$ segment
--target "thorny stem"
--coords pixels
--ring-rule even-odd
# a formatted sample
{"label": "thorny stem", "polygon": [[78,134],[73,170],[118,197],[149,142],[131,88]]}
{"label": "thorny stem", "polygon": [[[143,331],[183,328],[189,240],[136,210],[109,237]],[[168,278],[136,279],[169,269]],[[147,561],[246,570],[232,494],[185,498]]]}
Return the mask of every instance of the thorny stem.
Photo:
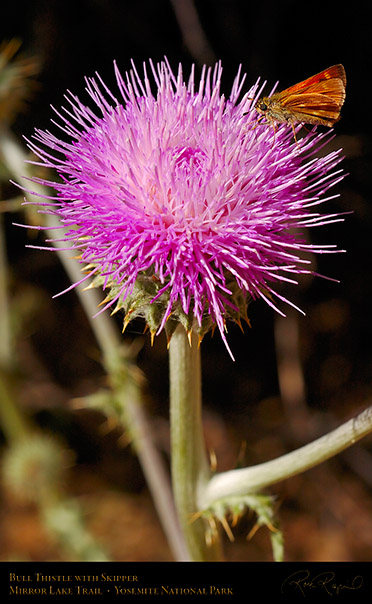
{"label": "thorny stem", "polygon": [[204,518],[198,516],[198,496],[199,490],[204,489],[210,477],[210,472],[205,450],[202,423],[200,351],[198,345],[197,338],[193,333],[191,344],[183,327],[179,325],[172,336],[169,348],[170,370],[170,408],[172,473],[173,491],[181,525],[183,529],[190,555],[192,561],[216,561],[221,559],[220,547],[218,541],[211,544],[206,544],[206,535],[208,527]]}
{"label": "thorny stem", "polygon": [[[115,394],[121,399],[131,426],[131,430],[135,437],[134,445],[151,494],[169,544],[176,560],[189,560],[188,554],[175,511],[169,479],[161,457],[154,444],[151,430],[144,410],[140,400],[140,392],[135,380],[131,380],[130,395],[128,397],[128,388],[120,388],[117,380],[113,379],[117,387]],[[108,373],[115,370],[120,363],[123,374],[130,372],[129,366],[124,366],[122,353],[123,344],[112,322],[106,313],[101,313],[93,319],[100,301],[97,291],[93,290],[85,291],[83,286],[78,286],[76,290],[103,354],[105,367]],[[18,183],[22,185],[26,190],[30,188],[30,182],[24,177],[28,170],[26,153],[8,130],[0,129],[0,150],[9,171]],[[57,249],[64,244],[56,242],[56,246],[59,257],[72,282],[80,281],[81,277],[80,266],[73,258],[72,253]],[[45,195],[47,190],[36,183],[32,183],[32,188],[35,194]],[[51,229],[56,225],[55,218],[49,216],[47,225]],[[33,201],[37,201],[37,197],[27,193],[28,198]]]}

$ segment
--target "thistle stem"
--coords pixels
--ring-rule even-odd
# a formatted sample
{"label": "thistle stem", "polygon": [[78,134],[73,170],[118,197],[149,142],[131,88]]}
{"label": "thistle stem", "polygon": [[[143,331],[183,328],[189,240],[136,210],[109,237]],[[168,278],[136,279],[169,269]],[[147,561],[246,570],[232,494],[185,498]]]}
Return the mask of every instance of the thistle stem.
{"label": "thistle stem", "polygon": [[201,378],[200,352],[196,336],[192,335],[191,346],[183,326],[179,325],[171,338],[169,350],[170,357],[170,413],[171,435],[172,477],[174,496],[181,526],[183,530],[191,561],[216,561],[221,559],[220,547],[217,542],[210,545],[206,544],[206,535],[208,527],[205,519],[198,516],[198,493],[206,487],[210,476],[210,472],[205,450],[202,423]]}
{"label": "thistle stem", "polygon": [[309,469],[321,463],[349,447],[368,434],[372,432],[372,405],[358,415],[322,437],[304,446],[278,458],[252,467],[234,470],[222,473],[213,477],[200,497],[200,502],[202,509],[206,509],[221,499],[231,497],[241,496],[260,491],[265,488]]}

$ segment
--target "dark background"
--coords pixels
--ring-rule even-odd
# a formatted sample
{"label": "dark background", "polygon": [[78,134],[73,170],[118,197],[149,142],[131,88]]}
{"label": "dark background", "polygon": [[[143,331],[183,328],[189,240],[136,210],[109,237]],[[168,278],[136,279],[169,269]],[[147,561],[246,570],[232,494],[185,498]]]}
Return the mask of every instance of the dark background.
{"label": "dark background", "polygon": [[[293,403],[278,386],[287,354],[277,330],[283,326],[263,302],[255,302],[249,310],[252,327],[243,335],[237,327],[229,327],[229,343],[237,360],[233,364],[220,338],[207,336],[202,344],[206,437],[216,451],[220,470],[235,466],[243,442],[247,442],[243,464],[259,463],[283,453],[338,425],[367,406],[371,395],[371,207],[371,56],[370,19],[365,1],[342,5],[332,2],[263,2],[198,0],[194,4],[198,20],[195,26],[188,3],[165,0],[156,1],[48,0],[24,3],[14,0],[1,8],[0,39],[22,38],[24,52],[40,56],[42,66],[34,95],[12,127],[17,136],[30,136],[34,128],[48,129],[52,112],[48,105],[61,106],[66,88],[84,98],[84,77],[98,72],[114,91],[113,59],[124,72],[133,58],[138,67],[150,57],[155,63],[166,55],[174,69],[181,60],[186,75],[192,62],[199,66],[221,59],[224,70],[222,89],[227,95],[240,63],[247,74],[246,87],[261,77],[284,88],[335,63],[343,63],[347,76],[347,94],[341,120],[336,126],[336,146],[345,149],[344,169],[348,175],[337,188],[341,197],[328,203],[328,211],[351,212],[342,223],[310,232],[313,243],[336,243],[347,254],[327,255],[315,259],[316,270],[341,282],[307,278],[283,292],[306,312],[306,317],[288,312],[288,333],[299,333],[299,345],[288,335],[292,355],[303,372],[307,394]],[[52,295],[68,286],[67,278],[55,255],[26,249],[28,233],[11,225],[15,217],[10,215],[7,229],[12,278],[12,295],[16,301],[23,292],[37,291],[40,311],[34,313],[19,342],[25,377],[20,400],[40,425],[64,436],[77,455],[77,464],[72,470],[71,493],[87,498],[94,510],[93,528],[111,549],[114,559],[165,560],[170,556],[159,529],[139,466],[129,449],[118,449],[116,435],[103,437],[98,430],[101,418],[89,412],[72,413],[69,400],[93,391],[103,381],[103,370],[91,352],[95,344],[74,292],[51,301]],[[370,437],[330,462],[271,490],[278,496],[279,512],[287,543],[288,560],[372,560],[372,442]],[[59,556],[47,538],[42,538],[36,512],[31,507],[10,505],[4,492],[3,543],[1,554],[5,557],[17,550],[21,558],[52,559]],[[146,394],[148,409],[167,450],[168,373],[165,337],[159,335],[152,349],[146,336],[137,360],[147,379]],[[245,539],[255,520],[249,516],[235,529],[236,544],[226,546],[228,560],[271,560],[268,537],[263,528],[248,544]],[[133,325],[125,335],[129,342],[142,333],[143,324]],[[128,517],[124,536],[116,529],[117,517]],[[28,525],[31,537],[9,528],[23,522]],[[137,541],[127,536],[132,518],[136,518]]]}

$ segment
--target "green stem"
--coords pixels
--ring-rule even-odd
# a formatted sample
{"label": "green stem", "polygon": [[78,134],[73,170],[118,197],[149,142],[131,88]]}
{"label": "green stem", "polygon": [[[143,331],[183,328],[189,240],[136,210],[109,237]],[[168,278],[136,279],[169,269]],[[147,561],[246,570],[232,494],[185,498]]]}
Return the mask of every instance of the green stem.
{"label": "green stem", "polygon": [[205,538],[208,530],[207,521],[198,515],[199,510],[197,502],[199,492],[204,490],[210,478],[210,472],[204,444],[202,421],[201,374],[200,351],[198,346],[197,337],[193,335],[191,346],[184,328],[179,325],[172,337],[169,348],[170,360],[170,411],[171,435],[172,479],[174,496],[181,526],[183,530],[191,561],[216,561],[221,559],[220,547],[218,541],[208,546]]}
{"label": "green stem", "polygon": [[267,487],[305,471],[325,461],[351,446],[368,434],[372,433],[372,405],[358,415],[322,437],[300,448],[278,458],[252,467],[227,471],[213,477],[200,497],[202,509],[210,507],[221,499],[232,497],[237,497],[261,491]]}

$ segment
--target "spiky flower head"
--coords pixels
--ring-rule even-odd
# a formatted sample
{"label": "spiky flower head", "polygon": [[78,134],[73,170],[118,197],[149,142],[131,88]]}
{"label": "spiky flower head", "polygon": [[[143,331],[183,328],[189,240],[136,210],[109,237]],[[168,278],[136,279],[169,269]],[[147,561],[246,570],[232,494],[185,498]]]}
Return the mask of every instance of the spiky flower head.
{"label": "spiky flower head", "polygon": [[123,77],[114,65],[120,97],[115,96],[98,76],[86,80],[88,94],[95,105],[94,111],[69,92],[66,96],[68,106],[57,113],[63,138],[36,129],[31,148],[41,160],[41,165],[55,169],[61,178],[55,181],[39,181],[54,188],[58,195],[44,204],[44,211],[57,215],[67,229],[64,238],[70,248],[79,250],[81,262],[87,266],[86,279],[93,276],[93,284],[102,286],[107,292],[106,306],[125,311],[125,326],[133,317],[144,316],[153,335],[165,328],[169,339],[178,323],[182,323],[187,331],[196,330],[201,338],[205,332],[217,326],[226,344],[226,320],[231,319],[239,323],[246,315],[248,299],[261,298],[275,308],[275,297],[283,299],[275,287],[284,282],[296,283],[298,274],[311,272],[310,261],[303,253],[332,251],[334,246],[318,246],[307,244],[303,232],[306,227],[328,224],[338,219],[335,215],[317,213],[316,208],[326,200],[324,193],[342,177],[335,168],[341,159],[338,150],[319,158],[314,154],[324,143],[325,134],[309,133],[297,142],[291,129],[285,125],[277,127],[258,121],[253,101],[260,93],[257,82],[239,101],[245,77],[238,72],[228,99],[220,91],[222,68],[219,62],[214,69],[203,68],[199,82],[195,81],[194,68],[186,82],[180,65],[175,76],[166,60],[158,65],[150,64],[154,86],[150,82],[145,64],[142,78],[133,66]]}

